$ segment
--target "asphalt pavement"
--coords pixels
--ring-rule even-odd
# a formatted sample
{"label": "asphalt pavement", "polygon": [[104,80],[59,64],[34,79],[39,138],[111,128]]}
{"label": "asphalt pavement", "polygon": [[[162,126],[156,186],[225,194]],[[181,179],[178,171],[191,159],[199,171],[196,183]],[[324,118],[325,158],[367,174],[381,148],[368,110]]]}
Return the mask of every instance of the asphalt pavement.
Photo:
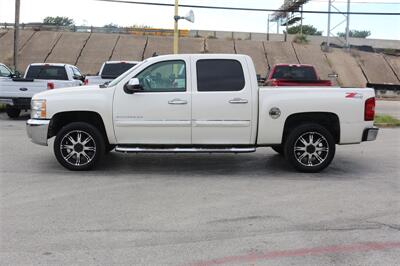
{"label": "asphalt pavement", "polygon": [[331,166],[322,173],[314,174],[297,173],[278,155],[267,147],[250,154],[162,154],[128,155],[112,152],[95,172],[71,172],[61,167],[54,157],[51,146],[43,147],[30,143],[26,135],[24,121],[27,117],[13,122],[0,113],[0,194],[0,265],[9,265],[240,265],[398,265],[400,260],[400,129],[382,129],[376,141],[358,145],[338,146],[336,156]]}

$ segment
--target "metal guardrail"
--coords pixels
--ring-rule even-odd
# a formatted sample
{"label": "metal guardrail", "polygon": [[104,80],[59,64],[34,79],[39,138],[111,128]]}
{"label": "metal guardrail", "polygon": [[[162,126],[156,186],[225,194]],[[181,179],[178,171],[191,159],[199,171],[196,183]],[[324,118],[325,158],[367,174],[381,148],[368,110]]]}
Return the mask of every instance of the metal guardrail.
{"label": "metal guardrail", "polygon": [[[20,23],[20,29],[27,29],[37,31],[55,31],[78,32],[101,33],[116,33],[123,34],[142,35],[165,36],[173,36],[173,29],[147,28],[118,27],[105,27],[83,26],[64,26],[52,25],[40,23]],[[14,23],[0,23],[0,28],[9,29],[14,29]],[[189,37],[189,30],[179,30],[180,37]]]}

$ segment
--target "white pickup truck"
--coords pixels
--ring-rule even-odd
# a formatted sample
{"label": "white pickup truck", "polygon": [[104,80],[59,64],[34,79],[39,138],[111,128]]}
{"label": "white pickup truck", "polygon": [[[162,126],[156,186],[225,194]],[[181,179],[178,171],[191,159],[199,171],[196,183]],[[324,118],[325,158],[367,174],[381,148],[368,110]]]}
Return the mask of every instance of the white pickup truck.
{"label": "white pickup truck", "polygon": [[282,87],[278,90],[270,87],[258,87],[255,68],[250,57],[243,55],[193,54],[189,55],[171,55],[149,58],[114,80],[106,86],[88,86],[70,90],[56,90],[39,93],[33,97],[31,119],[27,121],[27,133],[34,143],[47,145],[49,139],[55,136],[54,147],[55,156],[61,165],[71,170],[88,170],[98,164],[103,155],[115,148],[117,152],[131,153],[150,152],[229,152],[233,153],[254,152],[256,148],[270,146],[283,155],[298,171],[317,172],[328,166],[334,157],[336,144],[353,144],[376,139],[378,131],[373,125],[375,101],[374,90],[354,88],[304,87]]}
{"label": "white pickup truck", "polygon": [[103,63],[97,76],[87,76],[85,80],[85,85],[101,85],[111,81],[130,69],[139,63],[141,62],[137,61],[108,61]]}
{"label": "white pickup truck", "polygon": [[22,110],[30,109],[30,102],[33,95],[40,92],[50,89],[70,87],[74,87],[82,85],[85,78],[81,73],[78,68],[72,65],[64,64],[58,64],[36,63],[28,66],[25,72],[24,78],[14,78],[0,79],[0,103],[6,104],[6,112],[10,118],[17,118]]}

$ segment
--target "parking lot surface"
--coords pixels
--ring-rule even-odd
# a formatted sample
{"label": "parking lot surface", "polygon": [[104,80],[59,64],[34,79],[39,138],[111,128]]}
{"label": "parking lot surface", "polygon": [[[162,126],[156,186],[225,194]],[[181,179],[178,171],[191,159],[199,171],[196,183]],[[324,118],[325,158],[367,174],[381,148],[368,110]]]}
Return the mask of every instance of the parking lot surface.
{"label": "parking lot surface", "polygon": [[29,265],[33,264],[56,265],[70,264],[81,265],[217,265],[398,265],[400,258],[400,129],[382,129],[376,141],[353,146],[338,146],[336,156],[331,166],[322,173],[305,174],[294,172],[281,157],[268,148],[261,149],[255,153],[239,155],[227,154],[166,154],[126,155],[113,152],[105,158],[104,163],[94,172],[72,172],[64,169],[56,161],[51,148],[33,145],[26,136],[24,117],[16,121],[10,120],[0,113],[0,159],[1,191],[0,228],[1,238],[0,265]]}

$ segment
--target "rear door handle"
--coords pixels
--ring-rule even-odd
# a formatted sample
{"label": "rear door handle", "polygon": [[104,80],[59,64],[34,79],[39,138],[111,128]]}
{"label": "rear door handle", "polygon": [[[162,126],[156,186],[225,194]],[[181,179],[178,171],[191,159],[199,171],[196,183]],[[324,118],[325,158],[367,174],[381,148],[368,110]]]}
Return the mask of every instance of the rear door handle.
{"label": "rear door handle", "polygon": [[248,102],[248,100],[240,98],[233,98],[235,99],[231,99],[229,102],[229,103],[234,104],[247,104]]}
{"label": "rear door handle", "polygon": [[188,103],[186,100],[178,99],[179,98],[168,101],[168,104],[175,105],[184,105]]}

